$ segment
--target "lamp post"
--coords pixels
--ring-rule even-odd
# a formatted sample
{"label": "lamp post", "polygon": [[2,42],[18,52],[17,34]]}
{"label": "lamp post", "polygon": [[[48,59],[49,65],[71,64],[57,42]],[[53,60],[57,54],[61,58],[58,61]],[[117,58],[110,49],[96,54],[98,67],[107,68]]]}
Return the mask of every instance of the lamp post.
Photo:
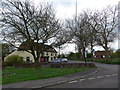
{"label": "lamp post", "polygon": [[86,56],[86,51],[85,46],[86,48],[85,41],[84,39],[83,44],[84,42],[83,54],[85,61],[86,64],[86,60],[87,54]]}
{"label": "lamp post", "polygon": [[94,49],[92,49],[91,52],[92,56],[92,60],[91,60],[93,63],[94,55]]}

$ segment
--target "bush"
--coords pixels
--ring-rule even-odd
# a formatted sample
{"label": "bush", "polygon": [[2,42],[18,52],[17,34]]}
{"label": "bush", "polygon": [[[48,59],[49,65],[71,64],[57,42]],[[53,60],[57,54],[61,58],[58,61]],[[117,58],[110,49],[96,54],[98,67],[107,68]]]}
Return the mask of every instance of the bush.
{"label": "bush", "polygon": [[118,53],[112,53],[110,57],[113,58],[117,58],[118,57]]}
{"label": "bush", "polygon": [[10,55],[12,56],[8,56],[5,61],[5,64],[11,65],[16,64],[21,64],[25,61],[22,60],[24,59],[17,55]]}
{"label": "bush", "polygon": [[87,58],[92,58],[92,53],[87,53]]}

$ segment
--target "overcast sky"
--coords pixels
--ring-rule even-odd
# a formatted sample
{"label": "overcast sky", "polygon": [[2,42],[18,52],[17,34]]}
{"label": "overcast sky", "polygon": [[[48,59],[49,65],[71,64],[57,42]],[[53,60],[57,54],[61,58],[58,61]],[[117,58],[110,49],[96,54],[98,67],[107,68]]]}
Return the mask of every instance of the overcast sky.
{"label": "overcast sky", "polygon": [[53,3],[53,7],[54,6],[57,13],[56,14],[57,17],[61,19],[72,18],[73,15],[75,15],[76,9],[76,1],[77,1],[77,11],[78,13],[82,11],[83,10],[89,9],[93,10],[98,9],[102,9],[108,5],[117,5],[119,0],[38,0],[34,0],[34,1],[36,5],[40,2],[46,2]]}

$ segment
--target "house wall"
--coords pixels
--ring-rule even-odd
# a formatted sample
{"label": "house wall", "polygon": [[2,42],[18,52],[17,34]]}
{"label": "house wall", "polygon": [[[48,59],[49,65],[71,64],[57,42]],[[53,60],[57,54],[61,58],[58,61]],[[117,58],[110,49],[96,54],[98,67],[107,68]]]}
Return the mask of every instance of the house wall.
{"label": "house wall", "polygon": [[48,55],[48,61],[50,61],[58,58],[56,57],[58,56],[57,53],[53,52],[44,52],[44,56],[47,57]]}
{"label": "house wall", "polygon": [[32,54],[26,51],[15,51],[13,52],[6,57],[5,56],[5,61],[7,57],[13,55],[18,55],[24,58],[23,59],[25,62],[26,60],[26,58],[29,57],[31,62],[34,62],[34,59]]}
{"label": "house wall", "polygon": [[[27,59],[27,57],[29,57],[30,61],[30,62],[34,62],[34,58],[32,54],[26,51],[15,51],[13,52],[6,57],[5,56],[5,61],[7,57],[13,55],[18,55],[22,57],[23,57],[23,59],[26,63]],[[48,57],[48,61],[49,61],[53,60],[57,58],[57,53],[53,52],[44,52],[43,58],[44,57]],[[41,56],[41,55],[40,54],[40,56]]]}
{"label": "house wall", "polygon": [[111,55],[111,52],[100,51],[96,51],[94,55],[96,59],[103,59],[107,58],[106,55],[109,56]]}

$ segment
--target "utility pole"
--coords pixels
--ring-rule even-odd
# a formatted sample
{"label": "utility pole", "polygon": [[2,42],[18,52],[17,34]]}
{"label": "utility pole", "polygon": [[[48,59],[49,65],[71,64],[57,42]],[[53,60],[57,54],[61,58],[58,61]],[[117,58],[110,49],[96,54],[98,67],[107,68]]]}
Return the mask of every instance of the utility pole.
{"label": "utility pole", "polygon": [[[120,42],[120,0],[118,3],[118,42]],[[118,43],[118,49],[120,49],[120,43]]]}
{"label": "utility pole", "polygon": [[77,0],[76,1],[76,21],[77,19]]}
{"label": "utility pole", "polygon": [[[75,10],[76,8],[75,13],[75,20],[76,30],[77,32],[77,0],[76,1],[76,5],[75,5],[76,7]],[[75,53],[76,51],[76,42],[75,44]]]}
{"label": "utility pole", "polygon": [[86,51],[86,47],[85,43],[86,43],[84,39],[84,43],[83,54],[85,61],[86,64],[86,58],[87,56]]}

